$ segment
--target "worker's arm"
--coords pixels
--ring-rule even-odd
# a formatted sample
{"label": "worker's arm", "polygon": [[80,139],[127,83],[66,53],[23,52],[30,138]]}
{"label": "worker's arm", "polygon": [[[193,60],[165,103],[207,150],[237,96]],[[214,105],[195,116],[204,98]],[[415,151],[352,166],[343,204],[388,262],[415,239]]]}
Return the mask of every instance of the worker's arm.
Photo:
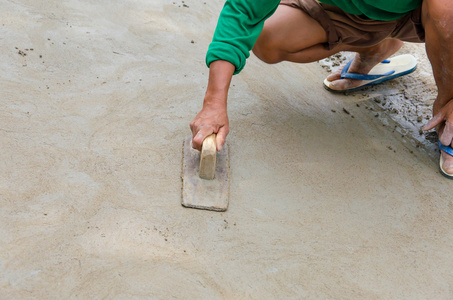
{"label": "worker's arm", "polygon": [[227,111],[227,99],[228,91],[231,80],[233,74],[238,74],[243,68],[251,50],[262,30],[265,20],[273,14],[279,4],[280,0],[227,0],[220,15],[213,39],[209,47],[206,57],[206,64],[210,68],[209,77],[209,81],[202,109],[197,115],[190,125],[193,133],[193,147],[197,149],[201,148],[202,140],[212,133],[217,133],[217,149],[220,150],[224,143],[229,130]]}
{"label": "worker's arm", "polygon": [[217,133],[216,144],[217,142],[217,150],[220,151],[224,143],[229,130],[229,125],[227,113],[227,99],[228,91],[232,76],[235,69],[234,65],[227,61],[217,60],[210,64],[209,78],[208,85],[204,100],[202,109],[190,124],[193,135],[193,148],[200,150],[203,140],[212,133]]}

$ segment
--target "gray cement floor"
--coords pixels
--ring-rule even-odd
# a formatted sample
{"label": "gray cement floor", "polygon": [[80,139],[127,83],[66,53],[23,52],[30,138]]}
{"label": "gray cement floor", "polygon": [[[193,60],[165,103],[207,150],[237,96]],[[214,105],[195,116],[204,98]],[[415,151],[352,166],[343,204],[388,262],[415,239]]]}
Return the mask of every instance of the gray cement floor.
{"label": "gray cement floor", "polygon": [[438,174],[436,162],[425,152],[397,134],[366,108],[372,102],[359,96],[332,95],[321,87],[326,73],[319,64],[299,65],[290,64],[266,65],[252,57],[243,73],[234,78],[229,101],[230,122],[231,184],[230,207],[225,214],[181,208],[181,163],[183,138],[189,134],[188,124],[200,108],[207,79],[204,57],[223,1],[212,2],[178,1],[20,1],[0,0],[0,68],[0,102],[0,165],[0,299],[7,299],[448,299],[453,298],[453,215],[451,195],[452,183]]}

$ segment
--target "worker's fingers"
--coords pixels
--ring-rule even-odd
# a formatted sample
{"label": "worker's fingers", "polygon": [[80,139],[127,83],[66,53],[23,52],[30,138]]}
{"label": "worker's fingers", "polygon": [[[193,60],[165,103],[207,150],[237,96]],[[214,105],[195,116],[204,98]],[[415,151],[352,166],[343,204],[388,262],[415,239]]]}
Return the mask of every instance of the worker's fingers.
{"label": "worker's fingers", "polygon": [[193,132],[194,135],[193,138],[192,142],[193,146],[194,149],[201,150],[204,139],[211,134],[214,133],[214,128],[210,126],[202,126],[197,132]]}
{"label": "worker's fingers", "polygon": [[424,131],[427,131],[432,129],[438,125],[443,121],[444,121],[444,114],[442,110],[440,112],[436,114],[433,118],[431,118],[428,122],[423,128]]}
{"label": "worker's fingers", "polygon": [[451,100],[446,103],[432,119],[424,126],[423,130],[429,130],[436,127],[437,132],[439,140],[443,145],[450,146],[453,140],[453,101]]}
{"label": "worker's fingers", "polygon": [[194,149],[201,150],[202,144],[205,138],[209,135],[213,133],[218,133],[222,129],[220,133],[220,143],[216,141],[216,148],[219,149],[220,144],[220,150],[223,144],[228,133],[228,117],[226,107],[222,106],[204,106],[202,110],[201,110],[190,124],[193,136],[192,143]]}
{"label": "worker's fingers", "polygon": [[229,132],[229,126],[227,123],[226,125],[220,128],[217,134],[216,141],[216,143],[217,151],[221,151],[225,142],[227,136]]}
{"label": "worker's fingers", "polygon": [[440,135],[439,133],[439,141],[444,145],[449,146],[452,144],[453,134],[453,123],[446,121],[442,131]]}

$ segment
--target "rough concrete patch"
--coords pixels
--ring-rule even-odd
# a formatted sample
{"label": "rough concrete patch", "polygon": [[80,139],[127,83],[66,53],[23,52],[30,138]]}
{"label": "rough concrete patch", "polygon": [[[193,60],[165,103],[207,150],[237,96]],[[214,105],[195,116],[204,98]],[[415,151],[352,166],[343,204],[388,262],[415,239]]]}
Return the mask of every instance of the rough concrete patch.
{"label": "rough concrete patch", "polygon": [[[417,70],[413,73],[382,84],[361,90],[353,93],[365,100],[370,100],[374,103],[369,108],[383,112],[376,117],[385,124],[389,123],[387,119],[392,120],[398,131],[404,137],[408,138],[414,145],[423,149],[432,157],[437,157],[437,136],[434,131],[424,132],[422,128],[432,116],[432,106],[437,94],[437,90],[432,73],[430,64],[425,51],[424,44],[405,44],[401,50],[396,55],[409,53],[415,56],[418,62]],[[350,52],[341,52],[318,62],[329,73],[336,70],[353,58],[355,54]]]}

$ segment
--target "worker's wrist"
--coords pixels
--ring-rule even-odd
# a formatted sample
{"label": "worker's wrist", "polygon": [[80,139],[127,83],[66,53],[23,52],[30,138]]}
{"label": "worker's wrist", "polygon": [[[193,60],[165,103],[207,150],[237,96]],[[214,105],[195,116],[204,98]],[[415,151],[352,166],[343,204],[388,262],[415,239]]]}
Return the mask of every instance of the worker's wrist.
{"label": "worker's wrist", "polygon": [[230,84],[235,67],[227,61],[218,60],[211,63],[210,67],[210,71],[208,84],[206,92],[206,97],[211,98],[226,99],[227,97]]}
{"label": "worker's wrist", "polygon": [[227,103],[227,98],[225,94],[223,93],[211,94],[207,92],[203,103],[203,108],[220,109],[226,109]]}

